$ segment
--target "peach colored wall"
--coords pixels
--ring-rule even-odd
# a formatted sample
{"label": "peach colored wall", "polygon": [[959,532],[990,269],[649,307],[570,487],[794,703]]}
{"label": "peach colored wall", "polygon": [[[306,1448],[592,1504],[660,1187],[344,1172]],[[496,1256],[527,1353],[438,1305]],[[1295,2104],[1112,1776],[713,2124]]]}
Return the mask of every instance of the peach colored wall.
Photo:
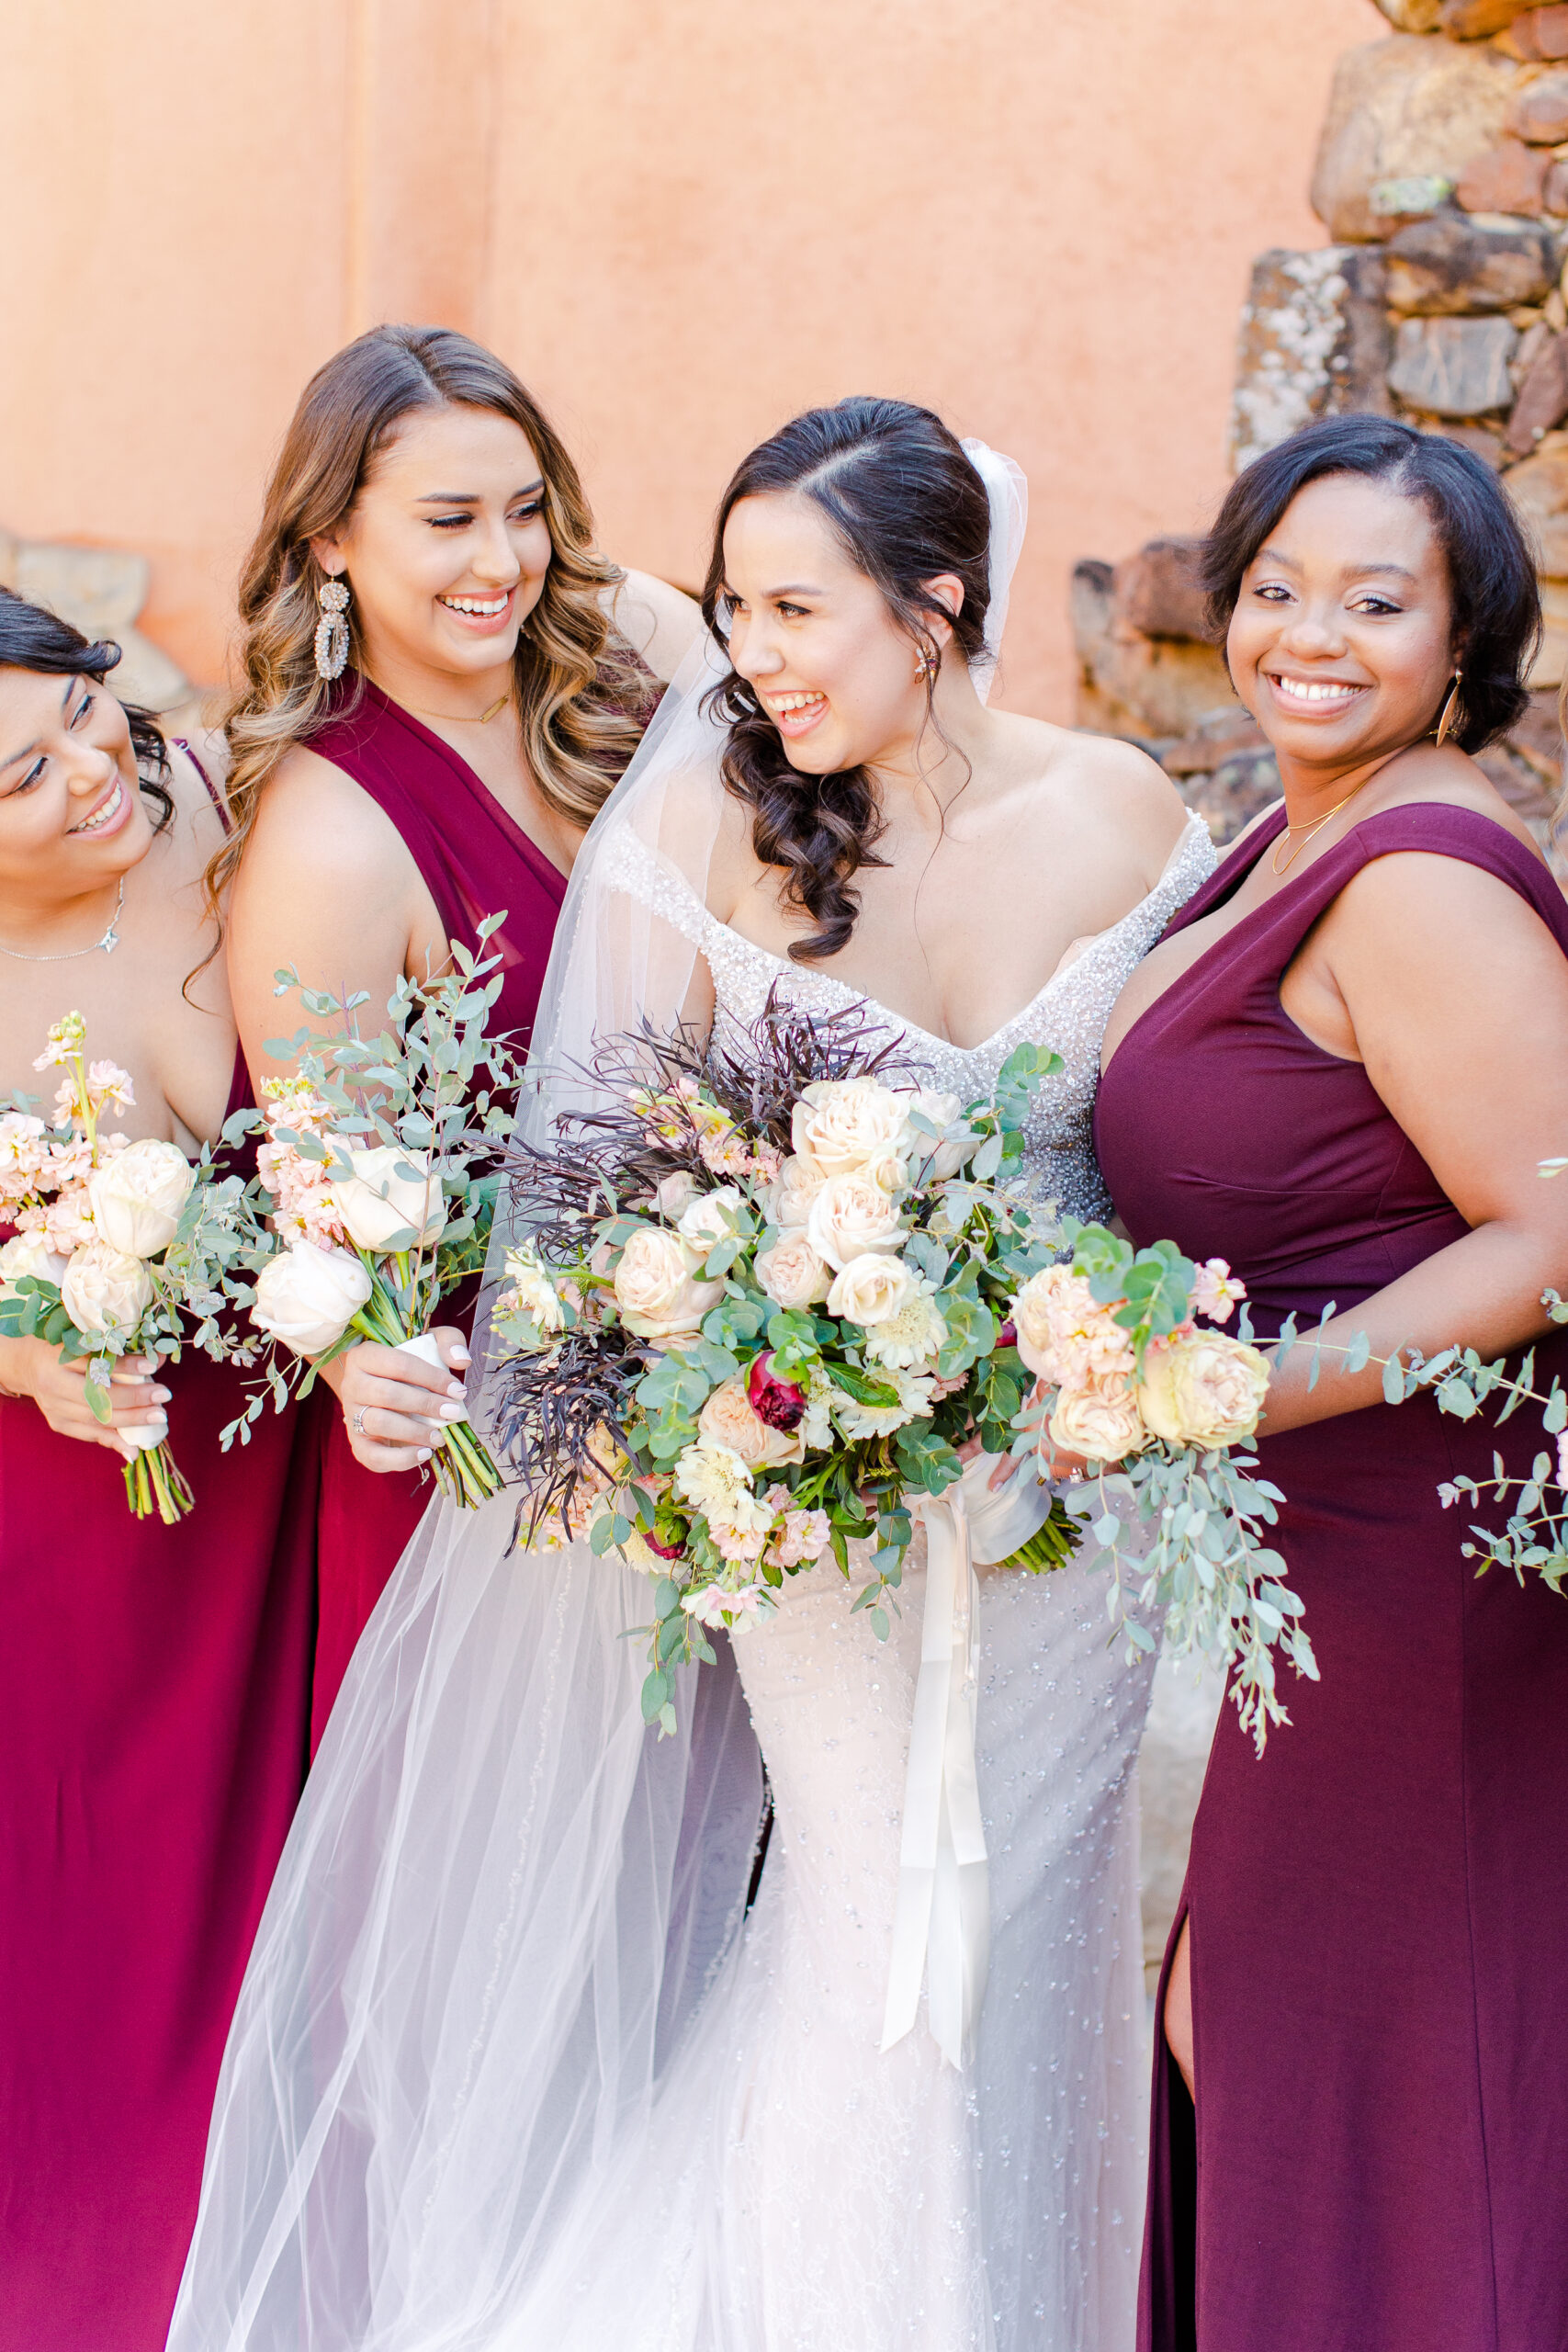
{"label": "peach colored wall", "polygon": [[919,397],[1018,457],[1031,475],[1033,518],[1006,651],[1010,702],[1070,715],[1066,577],[1079,554],[1122,554],[1156,528],[1198,526],[1222,488],[1232,342],[1250,255],[1266,245],[1322,243],[1303,192],[1336,54],[1383,28],[1370,0],[73,0],[0,14],[7,202],[0,254],[0,524],[26,536],[134,547],[154,563],[146,629],[201,680],[222,674],[234,568],[255,514],[263,474],[304,377],[347,335],[383,317],[439,317],[491,341],[550,406],[581,458],[607,548],[621,560],[691,581],[722,481],[747,447],[799,406],[862,389]]}

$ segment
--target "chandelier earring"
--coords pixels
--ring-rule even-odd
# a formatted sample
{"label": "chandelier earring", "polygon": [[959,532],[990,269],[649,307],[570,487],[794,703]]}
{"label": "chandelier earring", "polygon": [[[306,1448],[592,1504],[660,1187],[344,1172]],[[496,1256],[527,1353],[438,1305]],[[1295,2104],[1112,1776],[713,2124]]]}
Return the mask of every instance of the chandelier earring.
{"label": "chandelier earring", "polygon": [[314,639],[314,657],[317,673],[323,681],[332,682],[339,677],[346,665],[349,652],[349,631],[344,616],[349,604],[349,589],[340,578],[328,577],[319,590],[320,617]]}
{"label": "chandelier earring", "polygon": [[916,670],[917,680],[929,688],[934,681],[940,669],[940,658],[934,650],[929,647],[923,647],[917,652]]}
{"label": "chandelier earring", "polygon": [[1449,738],[1461,732],[1466,724],[1467,717],[1461,695],[1462,671],[1457,668],[1436,729],[1436,744],[1440,748]]}

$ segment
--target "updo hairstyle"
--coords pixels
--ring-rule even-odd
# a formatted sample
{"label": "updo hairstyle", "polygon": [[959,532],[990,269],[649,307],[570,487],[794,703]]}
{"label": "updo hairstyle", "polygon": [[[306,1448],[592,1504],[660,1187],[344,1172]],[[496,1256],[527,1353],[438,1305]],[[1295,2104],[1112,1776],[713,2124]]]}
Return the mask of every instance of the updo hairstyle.
{"label": "updo hairstyle", "polygon": [[[983,659],[988,604],[989,502],[983,480],[947,425],[926,408],[896,400],[855,396],[796,417],[744,458],[721,500],[702,605],[710,630],[725,644],[724,533],[734,506],[752,496],[795,492],[819,506],[849,560],[875,584],[915,648],[931,656],[925,684],[929,718],[942,652],[932,623],[947,622],[960,658],[972,666]],[[883,865],[874,849],[884,827],[873,782],[863,767],[819,776],[793,768],[779,732],[752,686],[732,669],[711,697],[731,729],[721,766],[727,789],[753,810],[752,842],[759,860],[785,872],[785,901],[810,915],[817,928],[788,950],[795,961],[832,956],[850,940],[860,908],[852,879],[861,866]],[[963,606],[955,616],[923,583],[946,573],[963,582]]]}

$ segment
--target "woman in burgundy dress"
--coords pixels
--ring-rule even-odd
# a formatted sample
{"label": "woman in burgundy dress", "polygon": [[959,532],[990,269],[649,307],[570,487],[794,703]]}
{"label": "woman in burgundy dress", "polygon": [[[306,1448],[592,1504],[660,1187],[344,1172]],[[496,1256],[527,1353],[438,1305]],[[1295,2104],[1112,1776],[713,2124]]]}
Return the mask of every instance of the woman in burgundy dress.
{"label": "woman in burgundy dress", "polygon": [[[107,1429],[88,1410],[83,1372],[39,1340],[0,1339],[0,2352],[155,2352],[164,2342],[196,2211],[211,2099],[229,2022],[261,1909],[303,1781],[307,1755],[314,1595],[312,1513],[298,1508],[299,1415],[268,1416],[247,1448],[221,1454],[218,1436],[245,1401],[234,1371],[190,1354],[153,1382],[128,1361]],[[169,746],[145,714],[124,709],[103,684],[118,652],[0,590],[0,943],[6,1016],[0,1040],[0,1094],[53,1092],[31,1065],[51,1023],[73,1009],[85,1015],[89,1053],[129,1070],[136,1097],[123,1128],[194,1148],[249,1098],[220,963],[190,975],[216,944],[202,906],[201,870],[220,839],[221,813],[189,748]],[[175,1528],[128,1512],[115,1426],[164,1419],[197,1507]]]}
{"label": "woman in burgundy dress", "polygon": [[[656,581],[623,573],[598,554],[576,468],[537,406],[503,362],[457,333],[431,328],[381,327],[336,354],[307,386],[286,439],[240,587],[246,686],[227,720],[236,834],[214,865],[215,883],[233,876],[229,970],[242,1035],[257,1082],[283,1069],[266,1044],[302,1022],[297,998],[279,1006],[273,976],[283,966],[335,992],[367,989],[376,1021],[400,977],[434,973],[486,915],[502,913],[503,987],[491,1023],[526,1044],[576,842],[632,754],[660,690],[700,624],[690,601]],[[429,1500],[431,1437],[459,1408],[467,1349],[456,1322],[439,1332],[447,1370],[364,1342],[329,1365],[312,1415],[321,1439],[320,1616],[312,1742],[316,1745],[361,1630]]]}
{"label": "woman in burgundy dress", "polygon": [[[1308,1385],[1308,1349],[1276,1363],[1261,1442],[1263,1470],[1286,1494],[1278,1536],[1322,1672],[1285,1692],[1291,1716],[1258,1761],[1228,1707],[1215,1740],[1163,1984],[1141,2330],[1145,2352],[1552,2352],[1568,2344],[1568,1600],[1462,1557],[1467,1519],[1501,1525],[1507,1506],[1443,1511],[1440,1481],[1491,1476],[1495,1448],[1517,1478],[1541,1445],[1539,1412],[1461,1423],[1427,1398],[1385,1406],[1377,1364]],[[1097,1140],[1108,1183],[1133,1238],[1227,1257],[1247,1280],[1260,1332],[1331,1307],[1330,1341],[1367,1332],[1374,1357],[1463,1341],[1490,1358],[1538,1342],[1538,1378],[1568,1372],[1568,1339],[1550,1337],[1540,1295],[1568,1273],[1568,1186],[1540,1182],[1536,1165],[1568,1138],[1568,908],[1533,844],[1470,757],[1517,716],[1539,619],[1530,554],[1490,472],[1454,445],[1379,419],[1342,418],[1307,429],[1238,478],[1208,544],[1208,578],[1235,687],[1276,746],[1286,798],[1245,834],[1130,982],[1108,1028]]]}

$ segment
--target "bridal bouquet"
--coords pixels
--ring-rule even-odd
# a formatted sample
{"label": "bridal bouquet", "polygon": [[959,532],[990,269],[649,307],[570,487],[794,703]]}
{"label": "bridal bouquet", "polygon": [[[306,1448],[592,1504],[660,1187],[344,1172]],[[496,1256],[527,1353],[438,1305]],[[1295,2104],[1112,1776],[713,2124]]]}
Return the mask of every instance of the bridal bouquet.
{"label": "bridal bouquet", "polygon": [[[1021,1182],[1022,1130],[1033,1089],[1060,1059],[1027,1045],[1010,1057],[990,1101],[966,1102],[901,1080],[890,1046],[871,1050],[858,1012],[815,1020],[769,1007],[738,1056],[682,1033],[619,1040],[598,1055],[592,1076],[604,1108],[558,1121],[559,1147],[525,1155],[513,1180],[513,1209],[526,1238],[510,1251],[492,1324],[504,1347],[495,1427],[530,1496],[530,1540],[580,1536],[655,1578],[644,1715],[670,1729],[675,1667],[714,1655],[702,1632],[772,1609],[784,1578],[829,1555],[849,1574],[851,1543],[873,1544],[870,1578],[854,1601],[886,1634],[887,1589],[898,1584],[919,1496],[940,1496],[962,1476],[964,1442],[1004,1454],[1029,1381],[1006,1326],[1010,1297],[1052,1259],[1055,1227]],[[1079,1529],[1043,1494],[1036,1529],[1012,1563],[1047,1569],[1072,1554]]]}
{"label": "bridal bouquet", "polygon": [[[128,1355],[177,1360],[186,1340],[220,1361],[244,1352],[219,1318],[248,1228],[241,1179],[220,1176],[207,1148],[195,1164],[171,1141],[130,1138],[102,1125],[106,1112],[135,1107],[129,1074],[107,1061],[86,1062],[85,1024],[74,1012],[54,1024],[34,1068],[62,1069],[53,1126],[24,1109],[0,1114],[0,1212],[17,1230],[0,1250],[0,1335],[42,1338],[69,1360],[87,1357],[86,1395],[93,1412],[107,1423],[112,1363]],[[139,1518],[156,1510],[167,1525],[193,1508],[191,1490],[154,1427],[121,1427],[117,1435],[133,1453],[124,1470],[128,1501]]]}
{"label": "bridal bouquet", "polygon": [[[301,1028],[290,1040],[267,1041],[270,1054],[296,1060],[296,1075],[264,1085],[265,1138],[257,1154],[258,1241],[248,1260],[254,1288],[243,1294],[257,1329],[289,1351],[298,1393],[306,1393],[319,1366],[361,1338],[439,1363],[430,1328],[441,1301],[482,1268],[500,1178],[494,1163],[512,1122],[522,1062],[504,1041],[488,1035],[488,1015],[501,987],[494,958],[480,960],[494,921],[480,926],[480,958],[455,945],[452,971],[418,986],[401,978],[388,1008],[388,1025],[373,1039],[357,1035],[354,1019],[367,994],[341,999],[303,986],[293,969],[277,974],[279,996],[293,988],[312,1017],[342,1021],[341,1036]],[[485,1445],[464,1419],[436,1434],[435,1473],[446,1492],[459,1504],[475,1508],[498,1491],[502,1479]],[[264,1379],[280,1407],[289,1393],[291,1368],[274,1349]],[[223,1438],[244,1437],[265,1401],[263,1388]]]}
{"label": "bridal bouquet", "polygon": [[1070,1499],[1100,1503],[1092,1538],[1113,1569],[1111,1605],[1134,1647],[1153,1648],[1153,1635],[1124,1606],[1122,1548],[1131,1529],[1147,1527],[1152,1538],[1136,1565],[1139,1600],[1164,1612],[1166,1642],[1174,1654],[1206,1653],[1224,1658],[1241,1722],[1262,1753],[1270,1722],[1288,1722],[1276,1690],[1275,1646],[1311,1679],[1318,1676],[1299,1600],[1284,1584],[1285,1561],[1258,1539],[1260,1528],[1274,1521],[1280,1490],[1257,1476],[1257,1456],[1243,1450],[1253,1436],[1267,1396],[1269,1360],[1247,1340],[1199,1324],[1224,1324],[1246,1291],[1219,1259],[1196,1266],[1166,1240],[1138,1251],[1102,1227],[1062,1218],[1059,1231],[1071,1258],[1032,1275],[1012,1304],[1017,1348],[1041,1386],[1020,1423],[1019,1448],[1049,1442],[1088,1459],[1090,1479]]}

